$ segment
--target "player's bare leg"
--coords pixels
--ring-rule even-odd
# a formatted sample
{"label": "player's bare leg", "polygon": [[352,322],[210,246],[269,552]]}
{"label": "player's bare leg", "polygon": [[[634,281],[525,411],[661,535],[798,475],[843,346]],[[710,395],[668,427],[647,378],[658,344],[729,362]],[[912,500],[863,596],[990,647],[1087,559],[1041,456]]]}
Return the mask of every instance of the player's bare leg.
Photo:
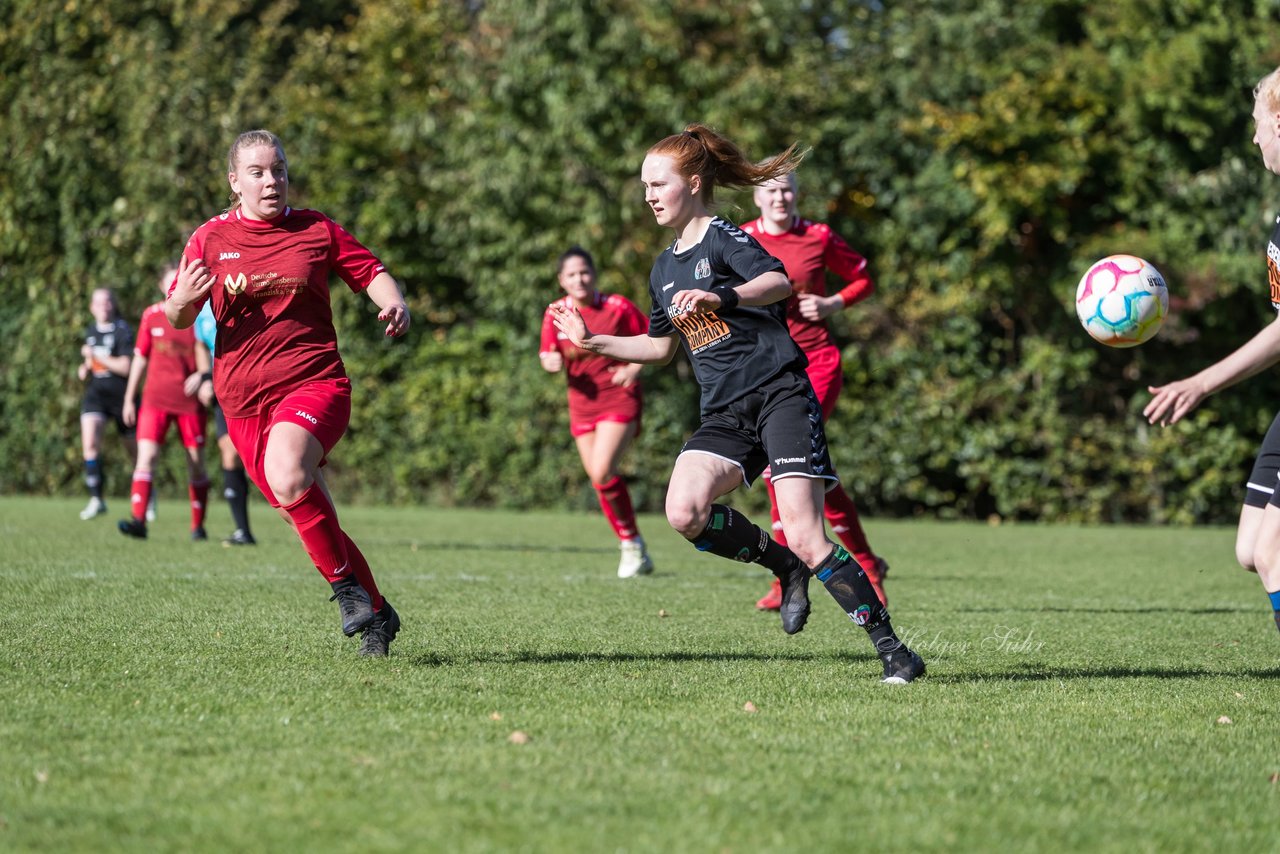
{"label": "player's bare leg", "polygon": [[1280,630],[1280,508],[1272,504],[1268,504],[1263,511],[1262,521],[1258,527],[1253,563],[1273,608],[1276,625]]}

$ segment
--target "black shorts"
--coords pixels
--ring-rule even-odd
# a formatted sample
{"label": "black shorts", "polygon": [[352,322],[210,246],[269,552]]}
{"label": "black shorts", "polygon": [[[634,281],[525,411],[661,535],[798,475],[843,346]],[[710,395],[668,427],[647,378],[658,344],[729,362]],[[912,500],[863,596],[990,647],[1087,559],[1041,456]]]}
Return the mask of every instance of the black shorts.
{"label": "black shorts", "polygon": [[1244,505],[1261,508],[1269,504],[1280,506],[1280,491],[1277,487],[1280,470],[1280,414],[1276,415],[1263,440],[1246,484]]}
{"label": "black shorts", "polygon": [[211,406],[215,428],[215,437],[216,441],[220,441],[228,435],[226,419],[220,407],[214,399]]}
{"label": "black shorts", "polygon": [[120,435],[128,437],[135,434],[135,428],[127,426],[124,422],[122,416],[122,410],[124,399],[124,393],[117,394],[104,390],[90,383],[82,400],[81,414],[96,414],[114,422]]}
{"label": "black shorts", "polygon": [[744,483],[749,486],[766,468],[770,468],[772,480],[794,476],[828,480],[827,490],[840,482],[830,459],[820,405],[807,377],[803,372],[787,371],[723,409],[706,415],[698,429],[682,448],[681,453],[692,452],[706,453],[732,462],[741,469]]}

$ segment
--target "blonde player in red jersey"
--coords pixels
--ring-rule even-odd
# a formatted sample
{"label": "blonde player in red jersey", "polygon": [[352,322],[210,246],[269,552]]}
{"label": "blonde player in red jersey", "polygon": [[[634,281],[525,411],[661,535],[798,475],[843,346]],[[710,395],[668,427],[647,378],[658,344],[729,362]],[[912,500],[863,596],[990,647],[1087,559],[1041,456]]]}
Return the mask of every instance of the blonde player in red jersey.
{"label": "blonde player in red jersey", "polygon": [[[191,510],[191,540],[207,541],[204,522],[210,484],[205,470],[204,453],[207,411],[194,395],[202,369],[198,364],[193,330],[173,328],[165,317],[163,301],[147,307],[140,321],[123,404],[123,420],[130,427],[136,426],[138,451],[131,489],[131,518],[118,522],[118,529],[126,536],[142,539],[147,537],[147,510],[152,500],[152,476],[155,462],[171,426],[176,426],[186,453],[189,480],[188,487]],[[168,265],[160,274],[157,285],[165,294],[177,268]],[[138,389],[145,374],[140,407],[136,405]]]}
{"label": "blonde player in red jersey", "polygon": [[329,273],[336,273],[355,293],[364,292],[377,306],[388,337],[402,336],[408,329],[411,317],[397,282],[368,249],[322,212],[288,207],[288,165],[281,140],[265,129],[242,133],[230,148],[227,177],[232,191],[233,208],[201,225],[187,242],[165,311],[175,328],[192,327],[204,302],[212,301],[217,329],[212,382],[231,438],[251,479],[296,530],[312,562],[330,584],[339,606],[344,635],[362,634],[359,655],[384,657],[400,628],[400,617],[379,591],[364,555],[342,528],[321,472],[327,457],[347,429],[351,405],[351,386],[338,350],[329,294]]}
{"label": "blonde player in red jersey", "polygon": [[[643,402],[639,374],[642,366],[600,356],[574,346],[553,324],[554,310],[550,305],[543,316],[539,357],[542,367],[550,373],[566,370],[571,431],[584,468],[598,496],[600,506],[620,542],[621,556],[617,571],[618,577],[628,578],[653,572],[653,564],[639,531],[628,489],[618,471],[619,459],[639,432]],[[648,331],[648,319],[634,304],[619,294],[605,295],[597,289],[594,262],[587,250],[574,246],[559,258],[557,277],[566,296],[557,302],[576,307],[593,330],[616,335],[639,335]]]}
{"label": "blonde player in red jersey", "polygon": [[[753,197],[761,216],[740,228],[754,237],[768,252],[783,263],[794,292],[787,305],[787,323],[790,334],[808,358],[807,373],[822,408],[824,420],[829,421],[838,400],[843,382],[840,351],[827,325],[825,318],[869,296],[875,289],[867,270],[867,261],[828,226],[799,217],[796,210],[797,184],[794,172],[756,187]],[[831,528],[862,567],[880,599],[887,604],[883,581],[889,565],[872,551],[862,526],[854,502],[839,484],[825,494],[824,515]],[[768,472],[763,476],[770,496],[773,536],[782,546],[787,544],[773,484]],[[775,578],[770,591],[755,604],[760,610],[777,610],[783,601],[780,582]],[[838,277],[845,285],[835,294],[827,295],[826,271]]]}

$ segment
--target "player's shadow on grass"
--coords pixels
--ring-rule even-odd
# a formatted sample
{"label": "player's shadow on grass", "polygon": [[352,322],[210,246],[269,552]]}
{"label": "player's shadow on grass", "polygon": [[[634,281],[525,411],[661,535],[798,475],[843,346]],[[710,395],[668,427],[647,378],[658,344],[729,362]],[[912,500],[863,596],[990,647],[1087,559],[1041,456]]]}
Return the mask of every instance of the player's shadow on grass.
{"label": "player's shadow on grass", "polygon": [[836,664],[848,664],[878,661],[872,653],[834,652],[753,652],[704,650],[637,653],[623,652],[540,652],[530,651],[484,652],[454,655],[431,652],[410,657],[409,661],[413,666],[434,667],[485,664],[525,664],[546,665],[591,663],[596,664],[641,663],[716,663],[736,661],[771,662],[824,662]]}
{"label": "player's shadow on grass", "polygon": [[1136,666],[1132,667],[1115,666],[1099,667],[1063,667],[1026,662],[1007,670],[980,672],[959,672],[947,673],[941,669],[946,666],[940,662],[934,664],[928,678],[934,682],[949,684],[981,682],[1015,682],[1064,681],[1094,679],[1156,679],[1171,680],[1215,678],[1275,680],[1280,679],[1280,668],[1257,668],[1226,672],[1200,668]]}

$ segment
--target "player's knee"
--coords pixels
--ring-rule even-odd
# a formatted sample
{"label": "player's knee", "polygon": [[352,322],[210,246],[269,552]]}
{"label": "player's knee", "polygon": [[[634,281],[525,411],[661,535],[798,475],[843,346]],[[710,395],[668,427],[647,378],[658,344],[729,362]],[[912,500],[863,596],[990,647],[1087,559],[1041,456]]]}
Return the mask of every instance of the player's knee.
{"label": "player's knee", "polygon": [[1251,572],[1257,572],[1257,565],[1253,545],[1237,543],[1235,551],[1236,559],[1242,568]]}
{"label": "player's knee", "polygon": [[709,508],[699,507],[689,502],[679,501],[668,501],[666,508],[666,516],[671,527],[687,539],[692,540],[700,536],[706,526],[709,515]]}
{"label": "player's knee", "polygon": [[594,466],[587,469],[587,474],[594,488],[600,488],[609,484],[617,477],[617,471],[611,467],[603,466]]}
{"label": "player's knee", "polygon": [[269,459],[264,462],[264,476],[271,491],[282,505],[290,505],[297,501],[309,485],[307,474],[295,461],[273,461]]}

